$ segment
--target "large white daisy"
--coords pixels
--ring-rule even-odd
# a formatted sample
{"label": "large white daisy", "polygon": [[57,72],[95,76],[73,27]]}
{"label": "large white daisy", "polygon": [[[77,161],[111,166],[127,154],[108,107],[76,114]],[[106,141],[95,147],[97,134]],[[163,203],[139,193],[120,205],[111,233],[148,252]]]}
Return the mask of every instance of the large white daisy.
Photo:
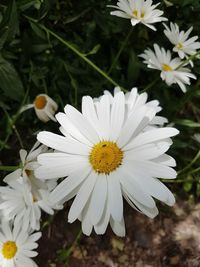
{"label": "large white daisy", "polygon": [[38,255],[38,253],[34,251],[38,246],[39,245],[35,242],[42,236],[40,232],[32,234],[30,234],[25,230],[23,229],[19,223],[15,222],[13,227],[12,225],[11,225],[7,222],[3,221],[1,226],[0,235],[0,266],[3,267],[37,267],[37,264],[30,258],[32,258]]}
{"label": "large white daisy", "polygon": [[154,118],[156,113],[156,108],[144,103],[133,110],[133,112],[127,112],[128,107],[125,101],[125,96],[123,92],[117,92],[113,98],[112,104],[108,95],[103,95],[98,103],[88,96],[83,98],[82,103],[82,114],[69,104],[65,108],[65,113],[58,113],[56,117],[61,126],[64,137],[50,132],[42,132],[38,134],[38,140],[48,146],[57,150],[53,153],[45,153],[38,156],[38,161],[41,165],[35,172],[37,177],[43,179],[56,179],[60,177],[67,177],[52,192],[50,197],[52,202],[66,201],[76,196],[74,201],[70,209],[68,217],[69,222],[74,222],[78,217],[82,222],[82,226],[84,234],[90,234],[93,225],[97,233],[101,234],[105,232],[109,221],[113,229],[118,235],[124,235],[123,208],[123,195],[127,202],[132,206],[148,216],[153,217],[157,215],[158,211],[154,200],[152,196],[164,202],[169,205],[173,205],[175,200],[171,192],[157,178],[175,179],[176,175],[175,170],[171,167],[175,166],[175,160],[165,153],[169,148],[172,143],[170,137],[174,136],[178,134],[178,130],[169,127],[163,128],[154,128],[150,130],[144,130]]}
{"label": "large white daisy", "polygon": [[160,3],[153,5],[153,0],[136,0],[138,1],[132,0],[120,0],[117,2],[117,6],[111,5],[107,6],[117,9],[117,11],[112,11],[111,14],[120,17],[128,19],[132,20],[131,21],[132,26],[134,26],[139,23],[141,23],[150,28],[153,30],[156,30],[155,26],[152,25],[156,23],[163,21],[167,21],[167,18],[163,17],[162,18],[163,13],[164,12],[156,8],[159,4]]}
{"label": "large white daisy", "polygon": [[173,59],[171,53],[168,49],[167,52],[164,48],[160,48],[157,44],[154,44],[154,52],[150,49],[146,49],[142,55],[138,55],[144,59],[144,63],[146,63],[148,67],[152,69],[156,69],[161,71],[161,78],[166,82],[168,86],[170,86],[177,83],[183,92],[186,92],[186,85],[190,85],[191,84],[190,79],[196,79],[196,75],[192,74],[190,69],[183,66],[181,68],[182,61],[177,57]]}
{"label": "large white daisy", "polygon": [[188,55],[190,56],[195,54],[197,51],[197,49],[200,49],[200,42],[197,42],[198,36],[194,36],[190,38],[189,37],[189,36],[193,29],[193,27],[189,28],[188,31],[184,32],[185,31],[180,31],[179,26],[175,23],[170,22],[170,27],[169,27],[165,24],[164,23],[165,28],[164,32],[166,36],[169,40],[174,46],[173,51],[178,53],[179,57],[182,59]]}

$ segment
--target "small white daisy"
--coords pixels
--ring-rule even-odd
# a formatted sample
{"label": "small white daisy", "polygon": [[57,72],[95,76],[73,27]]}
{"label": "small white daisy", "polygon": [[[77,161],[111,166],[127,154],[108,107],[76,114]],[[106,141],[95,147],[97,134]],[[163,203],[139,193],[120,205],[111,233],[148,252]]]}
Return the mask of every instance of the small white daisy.
{"label": "small white daisy", "polygon": [[44,153],[38,156],[38,161],[41,165],[35,172],[37,177],[43,179],[55,179],[68,176],[52,191],[50,198],[52,202],[66,201],[74,197],[76,197],[70,209],[67,221],[72,222],[79,218],[82,222],[82,229],[85,234],[90,234],[93,227],[98,234],[104,233],[109,222],[117,235],[124,235],[125,231],[123,227],[123,197],[127,200],[130,205],[152,218],[157,215],[158,211],[154,200],[152,196],[162,201],[171,206],[175,201],[174,197],[170,191],[160,182],[158,178],[174,179],[177,176],[175,170],[171,167],[175,166],[175,160],[165,153],[169,148],[172,143],[170,137],[174,136],[179,133],[176,129],[168,127],[164,128],[155,128],[144,131],[144,130],[154,118],[156,113],[156,108],[145,103],[140,105],[131,112],[127,112],[127,106],[124,93],[119,91],[115,95],[111,104],[109,95],[102,96],[98,104],[89,96],[83,97],[82,104],[82,114],[69,104],[65,108],[65,113],[57,113],[56,118],[61,125],[64,136],[57,135],[50,132],[42,132],[38,134],[38,140],[48,146],[57,150],[53,153]]}
{"label": "small white daisy", "polygon": [[186,92],[186,86],[184,85],[190,85],[190,78],[192,79],[196,79],[196,75],[192,74],[190,69],[183,67],[178,68],[181,65],[182,61],[177,57],[173,59],[171,53],[168,49],[167,52],[164,48],[160,48],[157,44],[154,44],[154,52],[150,49],[146,49],[142,55],[138,55],[144,59],[144,63],[146,63],[149,68],[156,69],[161,71],[161,78],[166,82],[168,86],[170,86],[177,83],[183,92]]}
{"label": "small white daisy", "polygon": [[21,109],[21,112],[23,112],[31,108],[34,108],[35,111],[37,116],[41,121],[46,122],[50,120],[56,121],[54,115],[58,108],[58,106],[56,102],[46,94],[39,94],[41,95],[37,95],[33,103],[34,104],[29,104],[25,106]]}
{"label": "small white daisy", "polygon": [[39,254],[33,250],[39,246],[36,242],[41,236],[41,233],[39,232],[32,234],[28,234],[28,232],[23,229],[19,223],[15,222],[14,221],[14,226],[12,226],[7,222],[3,221],[1,226],[0,235],[0,266],[3,267],[37,267],[37,264],[31,259]]}
{"label": "small white daisy", "polygon": [[200,42],[196,42],[196,41],[198,38],[198,36],[196,36],[189,38],[189,36],[193,29],[193,27],[191,27],[187,32],[181,31],[180,32],[179,26],[175,23],[170,22],[170,28],[166,25],[164,23],[165,28],[164,32],[166,36],[173,45],[175,45],[173,49],[173,51],[178,53],[179,57],[182,59],[188,55],[190,56],[195,54],[197,51],[197,49],[200,49]]}
{"label": "small white daisy", "polygon": [[120,0],[117,2],[117,6],[110,5],[107,7],[111,7],[119,10],[113,11],[109,14],[113,15],[131,20],[132,27],[139,23],[141,23],[150,28],[153,30],[157,30],[156,29],[153,25],[155,23],[163,21],[167,21],[167,18],[163,17],[162,18],[163,13],[164,12],[156,8],[159,4],[160,3],[153,5],[153,0],[136,0],[138,1],[132,0]]}
{"label": "small white daisy", "polygon": [[21,177],[21,178],[16,181],[12,181],[9,186],[1,186],[0,190],[2,201],[0,205],[0,209],[6,221],[15,220],[23,225],[23,229],[32,230],[39,230],[40,226],[41,210],[42,210],[49,214],[54,214],[54,209],[61,209],[62,207],[61,205],[52,203],[49,198],[50,192],[49,190],[39,189],[35,187],[34,189],[27,183],[25,179]]}
{"label": "small white daisy", "polygon": [[34,174],[35,169],[39,167],[39,162],[38,164],[37,159],[38,155],[47,152],[52,152],[44,145],[42,145],[37,141],[32,148],[29,153],[26,150],[22,149],[19,152],[21,162],[20,164],[20,168],[9,174],[5,177],[3,181],[8,184],[11,185],[14,180],[14,182],[22,178],[23,177],[26,182],[30,185],[32,189],[30,190],[35,191],[39,189],[50,190],[54,189],[58,182],[50,180],[42,181],[41,180],[36,178]]}

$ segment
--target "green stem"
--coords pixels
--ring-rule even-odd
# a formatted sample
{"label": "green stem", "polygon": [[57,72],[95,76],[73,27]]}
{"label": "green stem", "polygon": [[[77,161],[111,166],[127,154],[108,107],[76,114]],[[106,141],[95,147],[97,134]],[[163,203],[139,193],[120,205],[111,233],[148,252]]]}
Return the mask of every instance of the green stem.
{"label": "green stem", "polygon": [[[7,135],[4,140],[0,145],[0,151],[3,150],[7,143],[11,135],[13,130],[14,130],[16,135],[17,135],[17,138],[19,138],[18,132],[15,125],[16,122],[21,113],[21,111],[20,113],[22,107],[25,103],[29,92],[29,89],[27,89],[26,93],[18,110],[16,114],[11,118],[5,109],[3,109],[4,113],[7,115],[9,123],[10,129],[9,133]],[[20,145],[22,145],[22,141],[21,138],[19,139]]]}
{"label": "green stem", "polygon": [[0,167],[0,171],[14,171],[20,168],[20,166],[9,166],[1,165]]}
{"label": "green stem", "polygon": [[[95,64],[90,60],[81,52],[76,48],[75,49],[74,45],[65,40],[61,37],[43,25],[42,25],[35,20],[27,16],[25,16],[27,19],[36,24],[42,29],[49,35],[53,36],[54,37],[58,40],[63,44],[77,55],[84,61],[100,74],[112,84],[115,86],[119,86],[120,87],[118,83],[113,80],[108,74],[101,69]],[[122,86],[121,88],[123,89]]]}
{"label": "green stem", "polygon": [[194,170],[190,172],[190,174],[194,174],[195,173],[200,172],[200,167],[199,167]]}
{"label": "green stem", "polygon": [[127,43],[133,31],[133,27],[132,26],[126,37],[119,50],[113,61],[111,66],[108,71],[108,74],[110,74],[110,73],[115,66],[119,58]]}
{"label": "green stem", "polygon": [[146,92],[147,91],[151,88],[159,81],[160,77],[159,77],[154,80],[143,89],[140,93]]}
{"label": "green stem", "polygon": [[[67,253],[66,260],[68,260],[70,256],[73,251],[74,248],[78,243],[82,235],[82,230],[80,230],[73,243],[69,249],[68,248]],[[68,261],[67,262],[68,264]]]}
{"label": "green stem", "polygon": [[200,56],[200,50],[198,51],[194,54],[189,57],[180,64],[175,70],[178,70],[179,69],[188,63],[192,60],[195,59],[199,54]]}
{"label": "green stem", "polygon": [[198,151],[198,152],[191,162],[185,167],[181,170],[178,172],[178,176],[179,175],[184,172],[192,166],[200,157],[200,151]]}

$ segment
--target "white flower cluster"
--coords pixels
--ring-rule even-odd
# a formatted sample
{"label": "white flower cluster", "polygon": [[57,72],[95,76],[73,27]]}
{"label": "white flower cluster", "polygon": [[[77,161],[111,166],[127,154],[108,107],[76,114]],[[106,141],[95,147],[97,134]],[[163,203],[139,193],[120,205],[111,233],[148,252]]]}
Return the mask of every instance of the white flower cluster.
{"label": "white flower cluster", "polygon": [[[171,22],[170,25],[171,28],[164,24],[165,29],[164,32],[166,36],[169,40],[174,46],[173,51],[177,53],[179,57],[172,58],[172,52],[168,50],[166,51],[163,47],[161,48],[156,44],[154,44],[154,52],[150,49],[146,49],[143,54],[140,55],[144,60],[148,67],[152,69],[156,69],[161,71],[161,78],[165,81],[168,86],[170,86],[177,83],[181,89],[185,94],[186,90],[186,85],[191,85],[190,79],[196,79],[195,75],[191,73],[191,69],[189,67],[185,67],[189,64],[193,65],[192,60],[188,60],[188,55],[189,56],[193,56],[197,53],[197,49],[200,49],[200,42],[196,42],[199,36],[195,36],[189,39],[189,35],[193,29],[192,27],[186,32],[179,30],[179,26]],[[183,61],[185,57],[187,60]]]}
{"label": "white flower cluster", "polygon": [[[16,262],[17,267],[22,257],[24,246],[28,246],[33,238],[32,236],[39,238],[40,234],[32,234],[40,229],[41,210],[51,215],[57,210],[62,208],[65,202],[75,197],[68,215],[68,220],[71,224],[78,218],[82,223],[83,234],[90,235],[93,228],[97,234],[104,234],[109,223],[114,232],[119,236],[125,236],[125,229],[123,209],[123,198],[135,209],[151,218],[155,217],[158,213],[154,197],[172,207],[175,201],[174,197],[167,187],[159,180],[160,178],[171,179],[176,178],[176,171],[172,168],[176,165],[175,160],[166,153],[172,143],[171,137],[178,135],[178,129],[163,126],[167,119],[156,114],[162,110],[157,100],[147,102],[147,93],[138,94],[137,88],[133,88],[129,93],[124,94],[119,88],[115,88],[114,96],[106,90],[100,98],[93,99],[88,96],[82,98],[82,113],[70,105],[66,105],[63,113],[57,113],[56,118],[60,125],[61,136],[50,132],[41,132],[37,135],[39,140],[28,154],[24,149],[20,150],[21,167],[4,178],[6,185],[0,187],[1,202],[0,207],[3,218],[3,234],[0,238],[2,249],[0,254],[3,262]],[[20,235],[27,235],[25,244],[20,243]],[[34,238],[34,246],[31,242],[30,250],[36,248],[36,238]],[[35,256],[35,252],[27,252],[30,257]],[[35,266],[33,262],[26,258],[30,266]],[[64,178],[61,182],[57,184],[58,178]]]}
{"label": "white flower cluster", "polygon": [[36,143],[28,155],[26,150],[21,149],[20,151],[21,167],[4,178],[4,182],[8,185],[0,187],[0,208],[3,219],[1,230],[0,239],[1,250],[0,257],[0,266],[5,267],[10,266],[19,267],[28,266],[33,267],[38,266],[29,258],[34,257],[38,254],[32,250],[38,247],[36,242],[41,236],[40,232],[33,233],[34,231],[38,231],[40,228],[41,210],[52,215],[55,209],[61,209],[62,205],[56,204],[56,205],[51,202],[49,197],[51,192],[57,185],[57,181],[43,181],[36,178],[34,174],[35,169],[38,168],[37,156],[43,153],[50,152],[47,147],[36,142]]}
{"label": "white flower cluster", "polygon": [[[38,141],[29,153],[21,148],[20,153],[21,163],[20,168],[11,173],[4,178],[5,186],[0,186],[0,209],[2,217],[0,236],[0,267],[36,267],[37,265],[31,258],[36,256],[37,240],[41,237],[40,228],[42,211],[51,215],[57,210],[62,209],[65,202],[74,199],[68,214],[68,220],[71,224],[77,219],[81,221],[83,234],[90,235],[93,229],[97,234],[104,234],[109,224],[116,235],[125,236],[125,227],[123,205],[123,198],[133,208],[149,217],[153,218],[158,214],[155,199],[160,200],[171,207],[175,202],[175,198],[168,188],[160,180],[161,178],[170,179],[175,179],[177,174],[174,169],[176,162],[167,152],[172,144],[172,138],[180,132],[176,129],[171,127],[164,127],[167,119],[156,114],[162,110],[157,100],[147,102],[147,93],[139,94],[136,87],[126,94],[116,87],[113,95],[106,90],[102,96],[94,99],[89,96],[84,96],[82,100],[82,111],[80,112],[71,105],[66,105],[63,113],[59,113],[53,118],[58,106],[50,97],[44,94],[38,95],[33,103],[24,107],[21,112],[33,107],[39,119],[45,122],[51,119],[59,122],[61,135],[45,131],[39,133],[37,137]],[[195,55],[200,46],[196,36],[188,39],[192,29],[191,27],[187,32],[180,31],[178,25],[171,23],[169,28],[166,24],[164,33],[174,46],[173,51],[178,53],[179,57],[173,58],[171,52],[154,44],[154,51],[147,49],[141,56],[149,68],[160,70],[162,79],[169,85],[177,83],[184,92],[186,91],[185,84],[190,84],[190,79],[195,77],[182,59]],[[119,0],[115,11],[110,14],[130,19],[133,26],[141,23],[152,29],[157,30],[152,24],[167,20],[163,14],[151,0]]]}
{"label": "white flower cluster", "polygon": [[[200,42],[197,42],[198,36],[196,36],[189,38],[189,36],[193,29],[193,26],[186,32],[180,30],[178,25],[171,22],[170,25],[170,29],[165,23],[164,26],[165,28],[164,33],[169,40],[174,46],[173,51],[178,53],[178,57],[172,58],[172,54],[170,50],[166,51],[164,48],[160,48],[157,44],[154,44],[154,52],[150,49],[146,49],[143,54],[140,55],[149,68],[154,69],[161,71],[161,77],[166,83],[169,87],[170,86],[177,83],[181,89],[185,94],[186,90],[186,85],[190,85],[190,79],[196,79],[196,75],[192,74],[190,69],[185,67],[190,63],[193,67],[193,60],[183,61],[181,60],[185,58],[188,59],[188,56],[194,56],[200,48]],[[117,2],[117,6],[108,6],[117,9],[116,11],[112,11],[111,14],[123,18],[130,19],[132,26],[141,23],[155,31],[156,31],[156,27],[152,25],[158,22],[167,21],[168,19],[162,16],[164,12],[156,8],[160,3],[154,5],[152,0],[120,0]]]}

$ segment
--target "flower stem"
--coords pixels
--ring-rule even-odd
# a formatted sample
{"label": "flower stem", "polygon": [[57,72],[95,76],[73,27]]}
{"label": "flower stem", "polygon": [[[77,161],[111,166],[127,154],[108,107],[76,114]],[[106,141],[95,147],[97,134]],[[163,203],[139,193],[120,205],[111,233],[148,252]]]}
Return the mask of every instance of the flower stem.
{"label": "flower stem", "polygon": [[[118,83],[112,79],[109,75],[95,64],[85,56],[85,54],[79,51],[75,46],[58,35],[54,32],[43,25],[42,25],[35,20],[27,16],[24,16],[33,23],[37,24],[37,26],[44,30],[47,34],[52,36],[54,37],[63,44],[69,49],[77,55],[84,61],[100,74],[112,84],[115,86],[119,86],[120,87]],[[122,86],[121,89],[123,90]]]}
{"label": "flower stem", "polygon": [[181,170],[178,172],[178,176],[179,175],[184,172],[192,166],[200,157],[200,151],[198,151],[198,152],[191,162],[187,165]]}
{"label": "flower stem", "polygon": [[9,166],[1,165],[0,167],[0,171],[14,171],[18,169],[19,168],[21,167],[19,166]]}
{"label": "flower stem", "polygon": [[198,51],[194,54],[189,57],[180,64],[175,70],[178,70],[179,69],[188,63],[192,60],[195,59],[199,54],[200,56],[200,50]]}

